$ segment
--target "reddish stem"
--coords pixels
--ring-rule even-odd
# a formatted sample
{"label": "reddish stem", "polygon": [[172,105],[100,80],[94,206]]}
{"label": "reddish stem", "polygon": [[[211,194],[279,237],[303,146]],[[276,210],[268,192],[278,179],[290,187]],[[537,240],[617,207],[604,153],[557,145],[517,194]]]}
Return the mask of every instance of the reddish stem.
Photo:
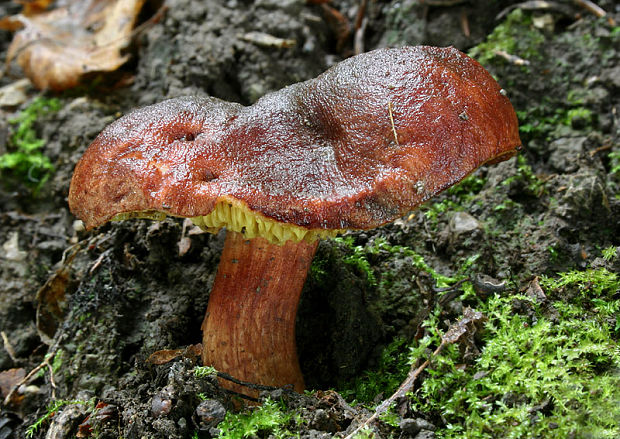
{"label": "reddish stem", "polygon": [[[239,233],[228,231],[223,252],[203,324],[203,363],[244,381],[273,386],[291,386],[298,392],[305,388],[297,356],[295,337],[295,323],[299,298],[318,242],[308,243],[304,241],[297,243],[288,242],[283,246],[272,244],[262,238],[247,240]],[[226,382],[225,387],[246,394],[256,394],[248,389]]]}

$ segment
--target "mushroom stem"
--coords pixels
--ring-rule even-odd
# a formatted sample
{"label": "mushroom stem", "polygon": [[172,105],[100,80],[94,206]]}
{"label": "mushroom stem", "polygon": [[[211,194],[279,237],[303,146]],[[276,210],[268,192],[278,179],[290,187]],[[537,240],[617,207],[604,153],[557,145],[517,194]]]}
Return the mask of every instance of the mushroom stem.
{"label": "mushroom stem", "polygon": [[[295,323],[299,299],[318,241],[310,243],[303,241],[296,243],[288,241],[283,245],[273,244],[263,238],[245,239],[241,233],[228,231],[216,278],[210,296],[206,315],[202,325],[203,335],[203,347],[202,360],[204,365],[210,365],[243,381],[272,386],[291,386],[298,392],[305,388],[297,356],[295,334]],[[224,387],[242,393],[256,395],[247,388],[226,382]]]}

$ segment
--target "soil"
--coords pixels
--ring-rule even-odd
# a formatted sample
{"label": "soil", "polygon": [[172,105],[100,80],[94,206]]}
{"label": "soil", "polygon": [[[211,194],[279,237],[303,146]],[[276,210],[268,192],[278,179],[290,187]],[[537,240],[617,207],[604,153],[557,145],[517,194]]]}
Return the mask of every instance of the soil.
{"label": "soil", "polygon": [[[313,77],[354,52],[355,31],[345,36],[326,7],[301,0],[167,0],[162,18],[147,22],[130,48],[133,57],[114,78],[105,77],[95,85],[55,95],[62,103],[60,111],[41,116],[33,126],[56,170],[34,196],[31,185],[4,171],[0,191],[0,328],[5,338],[0,354],[0,371],[15,369],[28,373],[47,359],[51,365],[18,389],[18,401],[3,407],[0,416],[0,438],[24,437],[26,429],[42,416],[52,399],[95,401],[107,404],[106,415],[93,420],[99,438],[168,438],[211,437],[225,410],[234,410],[237,402],[211,378],[197,378],[192,371],[199,360],[187,353],[159,366],[146,361],[155,350],[184,348],[201,342],[200,328],[225,235],[191,234],[181,220],[117,222],[85,233],[68,210],[67,195],[73,168],[91,141],[112,120],[136,107],[183,95],[208,95],[249,105],[268,92]],[[416,250],[434,270],[448,276],[455,275],[468,257],[478,255],[470,273],[513,282],[523,290],[534,276],[587,267],[600,256],[601,249],[620,245],[619,173],[610,173],[614,165],[610,153],[619,151],[620,33],[607,22],[611,18],[620,23],[620,9],[614,1],[597,2],[610,14],[602,19],[568,1],[560,8],[526,10],[541,40],[529,54],[526,34],[515,50],[529,65],[495,55],[485,64],[507,92],[520,116],[541,113],[540,124],[522,131],[523,157],[542,186],[529,185],[517,158],[476,171],[483,183],[464,211],[441,211],[432,222],[425,207],[381,229],[349,234],[355,247],[381,240]],[[432,281],[412,265],[410,256],[378,252],[368,259],[375,282],[357,265],[343,262],[352,252],[346,241],[322,240],[316,255],[318,271],[307,279],[296,325],[299,354],[308,389],[323,390],[337,387],[377,363],[380,352],[395,336],[413,337],[429,304]],[[453,45],[465,51],[484,41],[500,22],[496,15],[517,2],[501,1],[424,2],[401,0],[364,2],[363,50],[407,44]],[[307,422],[299,437],[331,437],[352,428],[352,420],[368,413],[362,406],[351,407],[333,390],[304,395],[274,391],[298,409]],[[87,405],[66,405],[38,430],[33,437],[63,438],[76,436],[89,411]],[[8,122],[40,92],[30,87],[23,103],[1,108],[0,153],[7,151],[7,140],[16,128]],[[332,4],[350,26],[354,26],[361,2],[348,0]],[[251,39],[254,31],[297,42],[290,47],[268,46]],[[547,116],[565,113],[577,105],[566,96],[578,96],[579,107],[589,111],[564,123]],[[420,430],[412,419],[398,427],[394,437],[414,437]],[[0,81],[2,87],[19,80],[19,69],[12,64]],[[463,305],[457,298],[446,304],[446,319],[459,315]],[[12,35],[0,32],[0,51],[5,54]],[[458,201],[455,192],[444,194],[431,202]],[[17,13],[18,7],[0,4],[0,15]],[[153,14],[159,4],[149,2],[143,18]],[[468,31],[463,30],[463,17],[468,17]],[[533,132],[546,129],[544,139]],[[421,429],[430,438],[431,428]]]}

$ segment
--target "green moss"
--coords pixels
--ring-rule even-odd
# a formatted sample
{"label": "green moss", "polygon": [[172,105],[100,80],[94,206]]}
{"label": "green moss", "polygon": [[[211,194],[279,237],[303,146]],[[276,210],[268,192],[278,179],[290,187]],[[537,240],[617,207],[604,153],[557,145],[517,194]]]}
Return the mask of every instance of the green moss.
{"label": "green moss", "polygon": [[[562,273],[553,278],[543,278],[540,284],[550,296],[572,288],[576,293],[571,301],[557,300],[552,304],[559,314],[559,322],[551,321],[528,297],[493,297],[486,303],[480,303],[480,308],[489,319],[483,337],[484,349],[474,365],[463,367],[460,351],[454,346],[449,347],[433,364],[421,386],[412,396],[412,407],[422,412],[440,414],[447,422],[437,437],[452,438],[467,436],[473,438],[514,437],[584,437],[617,437],[620,433],[618,425],[620,393],[620,347],[616,339],[618,332],[617,315],[620,302],[614,295],[620,286],[616,275],[604,269]],[[425,323],[428,333],[412,351],[414,358],[424,358],[428,346],[436,346],[441,338],[438,330],[440,311],[436,310]],[[534,320],[514,312],[513,303],[516,299],[531,304],[537,316]]]}
{"label": "green moss", "polygon": [[[611,438],[620,437],[620,350],[620,296],[620,281],[617,274],[604,268],[564,272],[552,277],[542,277],[539,282],[548,297],[549,304],[542,308],[534,299],[517,293],[505,296],[494,296],[485,301],[478,300],[473,294],[465,294],[488,319],[480,341],[481,353],[472,363],[466,363],[457,345],[448,345],[425,371],[409,399],[413,410],[435,419],[440,428],[436,433],[438,438],[510,438],[549,437],[558,438],[581,437]],[[345,395],[363,401],[372,401],[376,394],[390,395],[406,375],[411,365],[426,358],[441,342],[443,318],[443,309],[436,307],[422,325],[426,335],[416,342],[407,343],[400,339],[394,341],[385,351],[377,368],[362,375]],[[525,315],[519,314],[516,309],[530,309]]]}
{"label": "green moss", "polygon": [[519,130],[525,145],[530,141],[536,139],[548,142],[558,137],[562,137],[562,133],[568,127],[579,126],[585,129],[594,127],[596,122],[596,117],[592,110],[583,106],[582,99],[578,94],[584,90],[575,89],[577,90],[569,90],[566,99],[561,102],[550,102],[548,97],[543,98],[538,105],[530,107],[524,110],[518,110],[517,115],[520,122]]}
{"label": "green moss", "polygon": [[194,369],[194,376],[198,378],[203,378],[216,375],[217,374],[217,370],[213,367],[209,366],[196,366]]}
{"label": "green moss", "polygon": [[56,353],[52,362],[52,373],[58,373],[60,370],[63,364],[64,352],[61,348]]}
{"label": "green moss", "polygon": [[460,211],[464,210],[464,205],[471,202],[482,189],[486,183],[486,178],[481,177],[475,173],[468,176],[459,183],[447,189],[444,194],[448,196],[440,201],[429,202],[419,207],[434,228],[437,224],[439,219],[445,212],[452,211]]}
{"label": "green moss", "polygon": [[[495,28],[485,41],[474,47],[469,51],[469,55],[478,60],[481,64],[486,65],[492,64],[498,59],[497,52],[501,51],[527,60],[534,61],[541,59],[539,48],[545,39],[544,35],[533,26],[531,17],[519,9],[515,9],[506,18],[506,20]],[[525,65],[521,67],[527,71],[528,67]]]}
{"label": "green moss", "polygon": [[220,430],[219,439],[240,439],[254,437],[259,434],[263,437],[270,437],[275,439],[295,437],[295,435],[285,427],[292,419],[292,415],[286,413],[284,406],[280,403],[275,402],[271,400],[267,400],[262,405],[247,413],[242,413],[236,414],[228,412],[225,418],[218,426]]}
{"label": "green moss", "polygon": [[49,177],[54,168],[48,157],[40,151],[46,142],[42,139],[38,138],[33,125],[39,117],[60,110],[60,101],[54,98],[50,99],[38,97],[32,101],[30,105],[20,112],[18,116],[8,122],[16,127],[8,142],[10,147],[13,151],[0,155],[0,170],[10,170],[15,176],[34,189],[40,188]]}
{"label": "green moss", "polygon": [[412,265],[418,269],[427,273],[435,280],[437,287],[446,287],[458,281],[458,278],[446,276],[438,272],[425,262],[423,256],[419,254],[409,247],[389,244],[385,239],[376,239],[372,244],[365,249],[368,253],[377,255],[383,251],[393,254],[397,254],[401,257],[406,258],[410,258]]}
{"label": "green moss", "polygon": [[602,250],[602,255],[605,260],[608,261],[614,260],[617,256],[618,252],[615,246],[610,246]]}
{"label": "green moss", "polygon": [[310,278],[317,284],[322,284],[325,279],[327,274],[326,267],[328,265],[328,261],[317,256],[312,261],[309,273]]}
{"label": "green moss", "polygon": [[[541,316],[533,325],[528,318],[513,313],[511,299],[494,297],[487,304],[485,312],[489,319],[483,353],[470,370],[461,368],[458,349],[452,348],[435,363],[427,378],[413,396],[412,401],[415,409],[427,412],[441,413],[447,421],[446,426],[437,436],[447,438],[468,436],[473,438],[512,437],[549,437],[551,430],[554,437],[569,437],[577,433],[581,438],[586,432],[599,437],[615,437],[620,433],[613,417],[620,415],[617,404],[620,397],[620,376],[612,372],[614,367],[620,366],[620,354],[617,343],[610,342],[609,327],[594,321],[584,321],[573,312],[562,311],[563,320],[557,325]],[[606,372],[599,372],[603,366]]]}
{"label": "green moss", "polygon": [[[517,173],[509,178],[505,179],[502,183],[503,186],[509,185],[515,181],[521,181],[525,184],[525,189],[532,195],[539,197],[544,193],[545,187],[544,181],[537,177],[529,164],[525,155],[521,154],[517,156]],[[495,210],[501,210],[496,207]]]}
{"label": "green moss", "polygon": [[354,238],[350,236],[343,237],[338,237],[333,240],[343,245],[347,248],[348,252],[343,259],[344,263],[353,267],[360,273],[365,275],[367,280],[368,284],[373,286],[377,284],[375,275],[369,262],[366,257],[364,247],[354,245]]}
{"label": "green moss", "polygon": [[55,400],[51,402],[48,406],[44,415],[39,418],[32,424],[26,429],[25,436],[27,438],[32,438],[36,434],[39,429],[47,420],[51,418],[63,407],[67,405],[89,405],[89,409],[92,411],[94,409],[95,401],[96,400],[92,399],[88,401],[78,400]]}
{"label": "green moss", "polygon": [[[387,346],[383,350],[377,362],[377,366],[367,370],[351,380],[339,383],[338,390],[347,400],[354,400],[366,404],[372,403],[379,394],[387,396],[394,392],[407,376],[411,363],[410,347],[404,338],[396,338]],[[446,276],[438,272],[429,265],[422,256],[409,247],[390,244],[383,239],[376,239],[362,249],[366,254],[377,256],[381,254],[400,259],[408,259],[413,267],[430,275],[436,286],[440,288],[452,285],[465,277],[465,273],[478,258],[478,255],[472,255],[464,260],[456,276],[452,277]],[[386,295],[392,287],[392,276],[388,273],[381,273],[378,289]],[[473,295],[471,284],[467,282],[461,286],[465,295]]]}
{"label": "green moss", "polygon": [[611,168],[609,173],[613,175],[618,174],[620,174],[620,151],[613,151],[608,154],[608,157],[611,163]]}
{"label": "green moss", "polygon": [[593,295],[598,297],[604,294],[620,291],[620,280],[617,273],[611,272],[605,268],[599,268],[597,269],[588,269],[584,271],[573,270],[568,272],[558,273],[557,277],[553,278],[546,276],[542,276],[541,281],[541,286],[556,290],[566,290],[566,288],[572,288],[579,292],[582,299],[589,299]]}
{"label": "green moss", "polygon": [[409,367],[409,355],[407,349],[406,340],[402,338],[397,338],[383,350],[379,359],[377,367],[364,372],[350,381],[339,385],[341,395],[348,400],[352,400],[367,404],[370,403],[380,394],[387,396],[394,392],[406,377]]}

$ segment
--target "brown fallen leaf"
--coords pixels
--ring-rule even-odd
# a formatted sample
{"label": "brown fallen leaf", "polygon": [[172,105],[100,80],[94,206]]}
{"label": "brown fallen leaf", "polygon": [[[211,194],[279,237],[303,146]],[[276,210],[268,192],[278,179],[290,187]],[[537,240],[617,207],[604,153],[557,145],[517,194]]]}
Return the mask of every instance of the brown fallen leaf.
{"label": "brown fallen leaf", "polygon": [[24,378],[26,374],[25,370],[22,368],[15,368],[6,370],[0,372],[0,395],[4,398],[10,391],[13,386]]}
{"label": "brown fallen leaf", "polygon": [[30,16],[38,14],[48,9],[51,4],[52,4],[54,0],[20,0],[15,3],[21,3],[23,6],[22,14],[26,16]]}
{"label": "brown fallen leaf", "polygon": [[118,416],[118,411],[116,406],[108,404],[102,401],[99,401],[94,408],[94,410],[84,419],[82,423],[78,425],[78,430],[75,437],[80,438],[89,437],[93,434],[93,430],[102,423],[109,421]]}
{"label": "brown fallen leaf", "polygon": [[173,360],[179,356],[183,356],[187,358],[195,358],[200,356],[202,352],[202,344],[198,343],[200,344],[191,345],[185,348],[166,350],[160,350],[153,353],[147,358],[146,362],[156,365],[160,365],[165,364]]}
{"label": "brown fallen leaf", "polygon": [[28,16],[23,13],[9,19],[6,25],[20,23],[24,26],[15,36],[7,51],[7,65],[15,58],[27,77],[40,89],[62,90],[76,86],[84,75],[89,73],[114,71],[127,61],[129,56],[121,52],[129,43],[138,14],[146,0],[67,0],[62,7]]}
{"label": "brown fallen leaf", "polygon": [[451,325],[446,333],[442,336],[442,343],[448,344],[455,343],[467,336],[473,337],[473,336],[482,324],[486,321],[486,317],[481,312],[473,310],[472,308],[466,307],[463,311],[463,317],[459,320]]}
{"label": "brown fallen leaf", "polygon": [[37,306],[36,319],[36,325],[37,331],[42,341],[50,346],[59,323],[64,318],[65,298],[67,289],[70,287],[71,279],[71,273],[70,268],[73,261],[78,252],[79,247],[75,246],[64,258],[61,267],[49,277],[45,283],[38,291],[36,295]]}
{"label": "brown fallen leaf", "polygon": [[14,368],[6,370],[0,372],[0,394],[1,398],[6,398],[4,404],[6,405],[10,403],[14,405],[19,405],[24,396],[13,393],[12,398],[7,398],[12,389],[22,381],[26,375],[26,371],[22,368]]}

